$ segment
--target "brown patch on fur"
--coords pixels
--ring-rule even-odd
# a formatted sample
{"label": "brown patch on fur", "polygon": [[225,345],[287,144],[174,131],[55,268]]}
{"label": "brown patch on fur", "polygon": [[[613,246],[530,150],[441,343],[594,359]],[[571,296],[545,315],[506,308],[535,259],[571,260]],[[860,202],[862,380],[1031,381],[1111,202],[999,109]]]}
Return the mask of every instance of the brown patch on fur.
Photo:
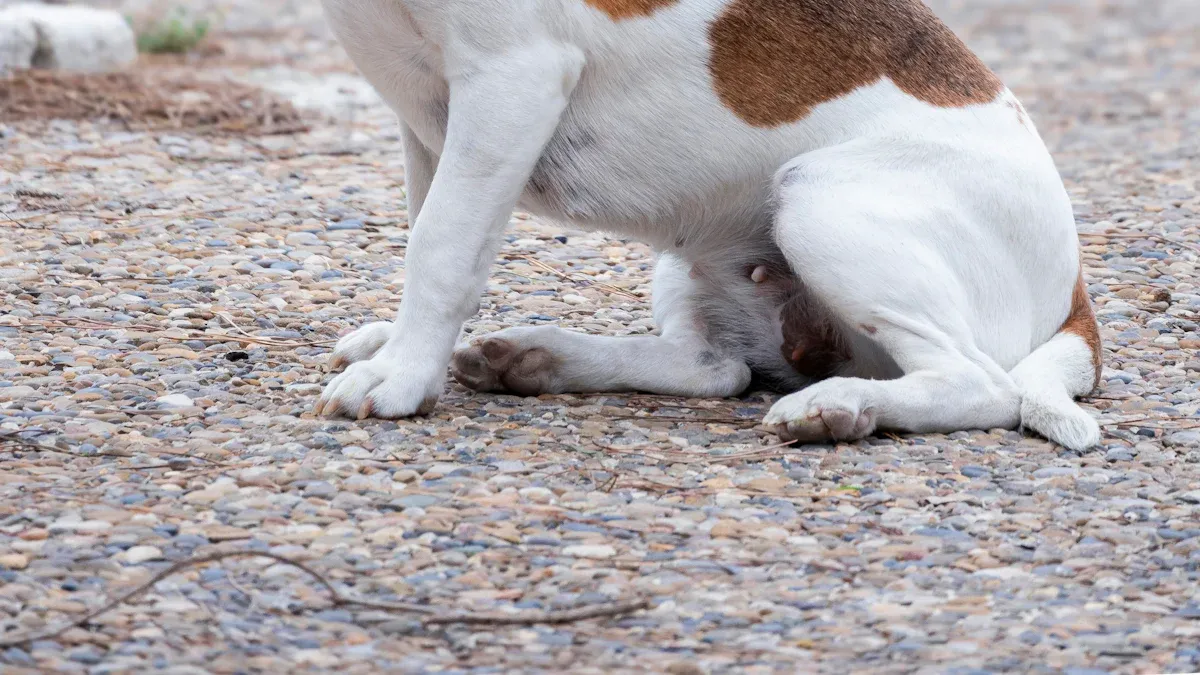
{"label": "brown patch on fur", "polygon": [[[1004,85],[920,0],[734,0],[710,27],[709,38],[712,50],[710,69],[718,96],[729,109],[753,126],[772,127],[804,119],[817,104],[844,96],[885,76],[911,96],[938,107],[961,107],[993,101]],[[642,4],[612,1],[603,4]]]}
{"label": "brown patch on fur", "polygon": [[1094,387],[1099,386],[1102,370],[1102,359],[1101,340],[1096,319],[1088,293],[1081,272],[1073,292],[1071,310],[1060,331],[1074,334],[1082,338],[1090,349],[1095,370]]}
{"label": "brown patch on fur", "polygon": [[587,4],[605,13],[614,21],[649,16],[659,9],[676,3],[679,0],[584,0]]}
{"label": "brown patch on fur", "polygon": [[870,335],[876,334],[878,330],[875,326],[868,324],[861,324],[860,328]]}
{"label": "brown patch on fur", "polygon": [[801,298],[796,298],[784,306],[781,313],[783,340],[781,351],[784,358],[797,373],[814,380],[824,379],[836,375],[843,364],[850,362],[852,355],[850,347],[841,332],[828,315],[809,301]]}

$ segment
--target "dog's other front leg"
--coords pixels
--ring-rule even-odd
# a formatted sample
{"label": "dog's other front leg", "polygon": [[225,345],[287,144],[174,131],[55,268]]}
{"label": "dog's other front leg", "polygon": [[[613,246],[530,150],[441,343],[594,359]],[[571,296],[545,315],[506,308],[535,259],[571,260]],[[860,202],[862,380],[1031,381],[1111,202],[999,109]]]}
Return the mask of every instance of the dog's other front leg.
{"label": "dog's other front leg", "polygon": [[463,322],[476,311],[479,297],[511,212],[547,142],[551,138],[582,68],[583,57],[577,48],[542,42],[485,59],[480,63],[456,64],[449,79],[450,108],[445,145],[428,193],[421,205],[407,250],[404,296],[386,342],[371,359],[353,364],[329,384],[315,408],[315,413],[397,418],[430,411],[442,392],[447,364]]}
{"label": "dog's other front leg", "polygon": [[438,164],[438,159],[417,137],[408,125],[401,121],[405,166],[405,186],[407,197],[407,207],[410,229],[417,221],[430,190]]}
{"label": "dog's other front leg", "polygon": [[[429,191],[437,166],[437,157],[421,143],[408,125],[401,120],[405,165],[405,183],[410,231],[417,220]],[[372,358],[388,341],[393,331],[393,322],[380,321],[366,324],[339,339],[328,363],[328,370],[335,371],[354,363]]]}

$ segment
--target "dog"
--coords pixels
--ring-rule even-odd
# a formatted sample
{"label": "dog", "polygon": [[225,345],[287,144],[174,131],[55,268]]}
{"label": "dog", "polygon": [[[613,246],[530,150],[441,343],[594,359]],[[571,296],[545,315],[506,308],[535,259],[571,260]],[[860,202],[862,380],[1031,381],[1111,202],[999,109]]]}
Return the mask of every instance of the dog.
{"label": "dog", "polygon": [[[329,22],[346,52],[401,120],[411,224],[404,293],[394,322],[369,323],[337,342],[330,367],[346,369],[330,382],[315,406],[316,415],[398,418],[431,412],[444,388],[447,369],[470,389],[524,394],[638,391],[692,397],[736,397],[756,378],[786,393],[764,418],[786,439],[857,440],[882,429],[913,433],[1025,427],[1075,451],[1098,443],[1099,425],[1073,400],[1097,387],[1101,370],[1100,336],[1083,280],[1072,207],[1053,160],[1025,110],[1009,90],[920,0],[322,0]],[[516,207],[578,229],[611,231],[649,243],[658,253],[652,285],[656,335],[606,338],[549,327],[508,328],[456,349],[463,323],[473,315],[510,215]]]}

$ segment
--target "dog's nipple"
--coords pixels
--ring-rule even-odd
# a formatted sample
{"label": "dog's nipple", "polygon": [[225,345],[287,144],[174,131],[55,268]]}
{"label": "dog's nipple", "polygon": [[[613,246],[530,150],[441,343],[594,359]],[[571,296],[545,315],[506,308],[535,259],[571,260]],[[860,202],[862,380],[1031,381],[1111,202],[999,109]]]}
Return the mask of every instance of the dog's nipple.
{"label": "dog's nipple", "polygon": [[765,281],[767,277],[767,268],[764,266],[757,266],[750,275],[751,280],[755,283],[761,283]]}

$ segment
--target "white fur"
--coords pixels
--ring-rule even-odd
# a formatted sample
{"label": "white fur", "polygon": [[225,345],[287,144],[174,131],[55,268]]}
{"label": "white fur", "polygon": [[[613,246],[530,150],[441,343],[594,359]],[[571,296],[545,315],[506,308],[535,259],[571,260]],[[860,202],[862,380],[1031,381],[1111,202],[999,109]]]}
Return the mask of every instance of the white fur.
{"label": "white fur", "polygon": [[588,336],[555,328],[509,329],[457,352],[455,376],[477,388],[538,392],[636,390],[696,396],[733,396],[749,385],[751,368],[794,390],[810,382],[788,370],[780,355],[779,268],[804,280],[802,298],[844,329],[854,357],[838,374],[779,400],[766,418],[788,436],[857,439],[881,428],[920,432],[1025,425],[1073,448],[1096,442],[1095,424],[1069,399],[1086,391],[1078,373],[1089,356],[1082,341],[1054,337],[1068,313],[1080,260],[1070,203],[1043,143],[1006,90],[989,104],[943,109],[915,100],[886,78],[816,107],[804,120],[767,129],[749,126],[723,105],[712,90],[705,29],[728,0],[689,0],[639,19],[617,22],[579,0],[324,0],[331,23],[351,57],[403,121],[411,221],[405,292],[395,324],[367,326],[339,342],[334,359],[352,364],[325,389],[317,412],[402,417],[429,407],[443,389],[445,370],[462,324],[474,311],[504,226],[515,206],[583,228],[614,231],[646,241],[662,252],[655,280],[654,309],[660,335],[626,338]]}

